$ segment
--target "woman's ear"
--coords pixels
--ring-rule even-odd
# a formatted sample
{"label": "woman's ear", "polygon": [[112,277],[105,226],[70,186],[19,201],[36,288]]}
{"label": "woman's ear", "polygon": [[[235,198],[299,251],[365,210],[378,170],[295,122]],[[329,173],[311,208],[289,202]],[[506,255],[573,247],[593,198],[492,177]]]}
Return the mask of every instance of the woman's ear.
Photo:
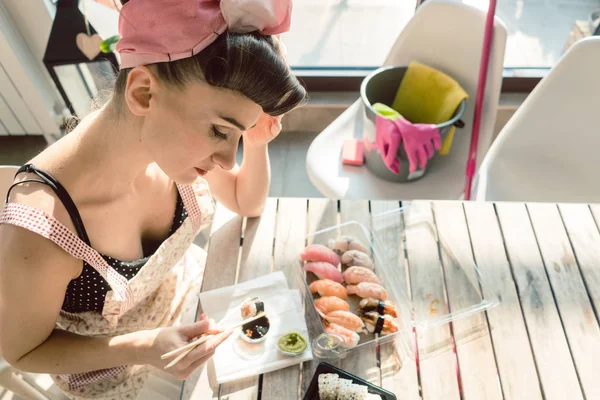
{"label": "woman's ear", "polygon": [[125,99],[129,109],[133,115],[140,116],[146,116],[150,109],[152,96],[156,95],[157,83],[157,79],[150,69],[144,66],[140,66],[132,69],[128,75],[125,93]]}

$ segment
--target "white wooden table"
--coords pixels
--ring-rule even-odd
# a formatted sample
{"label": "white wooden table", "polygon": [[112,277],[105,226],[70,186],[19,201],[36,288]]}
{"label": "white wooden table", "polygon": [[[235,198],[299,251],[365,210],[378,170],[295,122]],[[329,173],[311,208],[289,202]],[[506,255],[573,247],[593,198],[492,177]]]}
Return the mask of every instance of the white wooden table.
{"label": "white wooden table", "polygon": [[[466,265],[475,262],[493,284],[483,287],[483,298],[501,298],[501,304],[489,310],[425,332],[417,328],[415,332],[419,353],[434,342],[446,341],[452,344],[451,350],[401,363],[392,344],[357,352],[338,363],[340,367],[395,393],[399,399],[464,399],[600,399],[600,234],[596,221],[600,222],[600,206],[580,204],[558,205],[552,204],[434,202],[429,212],[437,230],[453,248],[458,263]],[[219,206],[212,226],[203,286],[204,291],[235,284],[280,269],[289,277],[298,266],[298,254],[306,244],[306,234],[349,220],[356,220],[370,226],[372,215],[400,207],[400,202],[338,201],[323,199],[270,198],[262,218],[244,220]],[[182,399],[301,399],[312,377],[318,360],[245,380],[216,386],[212,362],[201,368],[184,383]],[[461,290],[460,280],[453,280],[453,262],[439,258],[433,244],[416,237],[406,237],[406,253],[409,273],[404,281],[414,294],[412,299],[417,315],[429,298],[418,293],[441,293],[450,308],[461,308],[470,301]],[[445,280],[427,279],[424,268],[433,264],[445,271]],[[460,332],[480,332],[468,340],[461,340]],[[416,206],[424,202],[412,202]]]}

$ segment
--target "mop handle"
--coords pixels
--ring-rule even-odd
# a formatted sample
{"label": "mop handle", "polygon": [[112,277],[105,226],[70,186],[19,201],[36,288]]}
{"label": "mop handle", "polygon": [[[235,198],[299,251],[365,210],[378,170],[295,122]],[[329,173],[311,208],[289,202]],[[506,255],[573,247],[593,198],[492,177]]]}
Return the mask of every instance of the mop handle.
{"label": "mop handle", "polygon": [[485,26],[484,39],[480,65],[479,78],[476,99],[472,133],[468,160],[466,169],[465,200],[470,200],[471,196],[471,189],[473,177],[475,173],[476,165],[477,151],[479,135],[484,98],[491,48],[493,34],[495,10],[496,10],[496,0],[490,0]]}

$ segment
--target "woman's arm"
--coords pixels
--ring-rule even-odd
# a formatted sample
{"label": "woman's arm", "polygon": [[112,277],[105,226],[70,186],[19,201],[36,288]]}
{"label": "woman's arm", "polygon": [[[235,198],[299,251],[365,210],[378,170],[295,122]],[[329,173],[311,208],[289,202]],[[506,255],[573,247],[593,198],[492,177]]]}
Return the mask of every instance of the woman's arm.
{"label": "woman's arm", "polygon": [[210,190],[215,199],[237,214],[248,217],[256,217],[261,215],[268,196],[270,185],[270,167],[268,149],[268,143],[276,137],[281,131],[281,117],[273,117],[263,114],[259,119],[255,127],[245,132],[243,136],[243,160],[241,166],[236,166],[230,171],[225,171],[217,167],[205,176],[210,186]]}
{"label": "woman's arm", "polygon": [[143,331],[112,337],[101,337],[83,336],[57,329],[55,327],[68,284],[81,270],[81,261],[72,257],[45,238],[21,228],[10,225],[0,225],[0,353],[8,363],[20,370],[37,373],[64,374],[80,373],[124,365],[149,364],[161,368],[172,360],[161,360],[161,355],[189,343],[191,339],[206,332],[215,333],[215,337],[191,352],[172,368],[166,371],[183,380],[196,368],[211,357],[216,347],[232,332],[223,332],[205,318],[193,324]]}
{"label": "woman's arm", "polygon": [[270,184],[270,167],[267,144],[243,144],[243,160],[241,166],[236,165],[232,170],[226,171],[217,167],[205,176],[211,192],[215,199],[232,211],[242,216],[249,217],[256,217],[261,215],[268,195]]}

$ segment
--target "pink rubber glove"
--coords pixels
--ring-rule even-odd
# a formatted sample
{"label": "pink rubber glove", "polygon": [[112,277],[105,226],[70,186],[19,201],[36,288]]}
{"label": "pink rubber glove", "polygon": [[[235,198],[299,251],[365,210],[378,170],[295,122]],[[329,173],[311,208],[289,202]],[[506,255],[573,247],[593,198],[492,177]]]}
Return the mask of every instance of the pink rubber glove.
{"label": "pink rubber glove", "polygon": [[418,164],[419,169],[426,168],[427,160],[432,158],[436,150],[440,150],[441,146],[441,138],[440,133],[435,124],[414,124],[403,118],[399,118],[394,122],[401,133],[403,143],[409,162],[409,172],[416,172]]}
{"label": "pink rubber glove", "polygon": [[396,122],[381,116],[377,114],[376,119],[376,136],[375,147],[381,154],[384,162],[390,171],[396,174],[400,174],[400,165],[397,158],[397,154],[402,138],[399,126],[396,125]]}

